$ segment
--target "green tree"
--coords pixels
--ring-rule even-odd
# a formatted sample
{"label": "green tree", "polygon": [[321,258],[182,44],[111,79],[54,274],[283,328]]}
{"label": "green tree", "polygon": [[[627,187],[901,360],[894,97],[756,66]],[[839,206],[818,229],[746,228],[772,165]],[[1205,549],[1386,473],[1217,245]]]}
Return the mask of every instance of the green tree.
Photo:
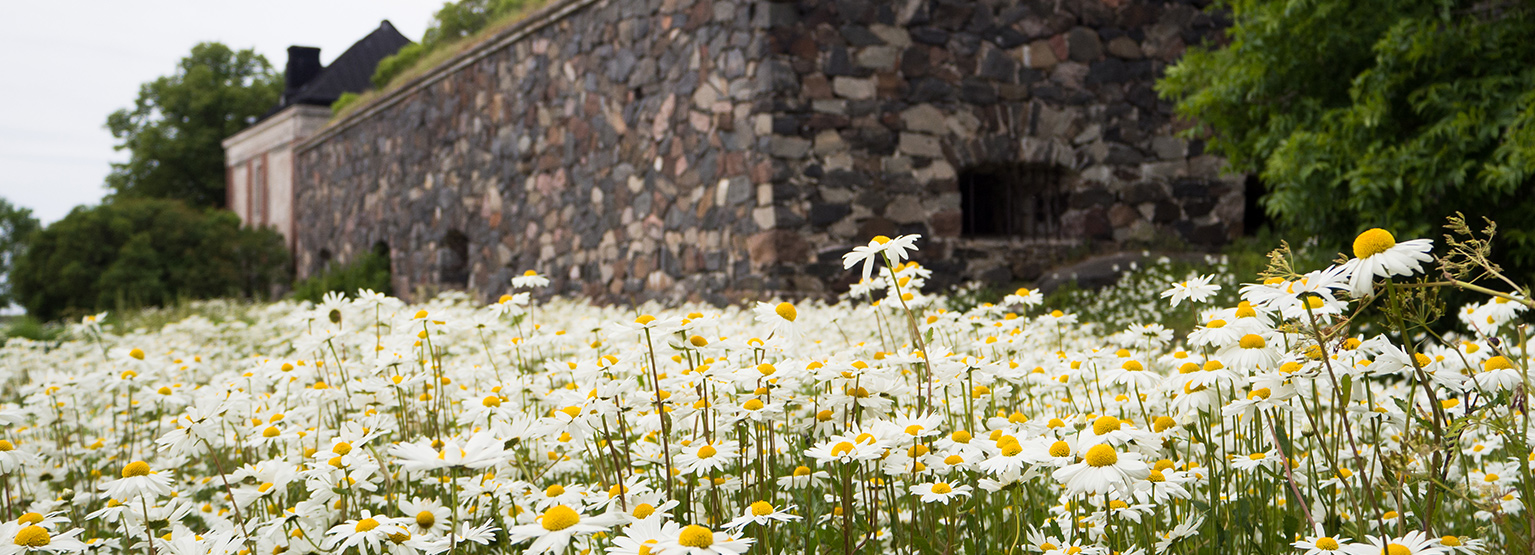
{"label": "green tree", "polygon": [[115,148],[131,153],[127,163],[115,163],[106,183],[116,197],[179,198],[195,206],[224,207],[225,173],[222,140],[249,126],[278,102],[284,86],[282,76],[261,56],[248,49],[236,52],[219,43],[200,43],[180,62],[175,73],[143,84],[133,107],[116,111],[108,117],[106,126],[120,143]]}
{"label": "green tree", "polygon": [[288,256],[281,236],[270,229],[242,228],[237,215],[224,210],[192,208],[177,200],[124,198],[93,207],[78,207],[62,219],[33,234],[25,252],[17,260],[11,276],[17,300],[32,315],[44,320],[91,311],[167,304],[178,300],[234,296],[265,299],[277,285],[286,284]]}
{"label": "green tree", "polygon": [[1529,1],[1369,0],[1338,2],[1299,0],[1218,0],[1210,9],[1228,11],[1233,24],[1226,32],[1228,43],[1217,48],[1192,47],[1158,85],[1163,96],[1176,100],[1179,114],[1199,123],[1193,133],[1208,137],[1210,149],[1226,157],[1235,171],[1257,173],[1269,189],[1262,204],[1277,222],[1293,231],[1348,240],[1361,229],[1381,226],[1402,235],[1437,237],[1446,216],[1458,211],[1507,223],[1499,237],[1511,248],[1503,258],[1521,268],[1535,268],[1535,227],[1524,224],[1535,205],[1535,195],[1527,194],[1535,171],[1535,40],[1535,9]]}
{"label": "green tree", "polygon": [[16,260],[24,251],[30,236],[41,226],[28,208],[16,206],[0,197],[0,308],[11,306],[17,300],[13,297],[10,275]]}

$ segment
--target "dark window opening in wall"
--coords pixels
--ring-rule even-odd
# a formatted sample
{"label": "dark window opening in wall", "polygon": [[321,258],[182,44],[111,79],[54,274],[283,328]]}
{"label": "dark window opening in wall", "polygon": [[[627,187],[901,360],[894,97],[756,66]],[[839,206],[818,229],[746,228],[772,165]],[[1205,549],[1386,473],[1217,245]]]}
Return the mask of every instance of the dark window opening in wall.
{"label": "dark window opening in wall", "polygon": [[463,233],[455,228],[447,232],[438,250],[439,284],[445,287],[467,288],[469,275],[469,238]]}
{"label": "dark window opening in wall", "polygon": [[1061,182],[1065,174],[1058,166],[1042,164],[1011,164],[978,167],[962,172],[959,177],[962,214],[962,235],[968,237],[1015,237],[1035,239],[1053,239],[1061,237],[1061,217],[1067,207],[1067,197]]}
{"label": "dark window opening in wall", "polygon": [[314,270],[315,275],[321,273],[328,268],[333,258],[333,254],[330,250],[322,248],[319,252]]}
{"label": "dark window opening in wall", "polygon": [[1253,236],[1270,223],[1268,215],[1261,201],[1267,189],[1256,175],[1248,175],[1244,181],[1244,203],[1243,226],[1244,235]]}

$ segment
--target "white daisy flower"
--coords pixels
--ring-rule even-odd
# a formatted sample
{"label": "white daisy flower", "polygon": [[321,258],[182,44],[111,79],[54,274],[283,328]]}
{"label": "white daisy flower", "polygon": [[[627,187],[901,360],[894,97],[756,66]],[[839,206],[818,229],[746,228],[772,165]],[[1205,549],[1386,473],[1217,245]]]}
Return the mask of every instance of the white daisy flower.
{"label": "white daisy flower", "polygon": [[1353,244],[1354,258],[1344,264],[1350,272],[1349,289],[1352,296],[1356,298],[1368,297],[1374,293],[1374,278],[1379,277],[1407,276],[1417,273],[1425,263],[1431,262],[1434,258],[1430,253],[1433,247],[1432,239],[1416,239],[1398,243],[1390,232],[1379,228],[1372,228],[1358,235]]}

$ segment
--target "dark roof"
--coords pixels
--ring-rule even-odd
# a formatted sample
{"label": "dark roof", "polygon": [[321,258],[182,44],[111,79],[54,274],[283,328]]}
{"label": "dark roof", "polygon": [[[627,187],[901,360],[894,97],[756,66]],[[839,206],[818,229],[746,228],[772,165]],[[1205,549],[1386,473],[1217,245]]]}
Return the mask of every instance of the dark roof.
{"label": "dark roof", "polygon": [[389,21],[383,20],[379,27],[355,43],[312,78],[291,94],[284,94],[278,105],[265,115],[263,119],[291,105],[300,104],[330,106],[345,92],[359,93],[372,88],[371,78],[379,61],[413,42],[396,30]]}

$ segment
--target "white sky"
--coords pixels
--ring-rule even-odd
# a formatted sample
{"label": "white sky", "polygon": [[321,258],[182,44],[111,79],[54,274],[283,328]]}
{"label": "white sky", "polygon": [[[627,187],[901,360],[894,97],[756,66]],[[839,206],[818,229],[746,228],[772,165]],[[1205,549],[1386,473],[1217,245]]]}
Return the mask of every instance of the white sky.
{"label": "white sky", "polygon": [[264,0],[259,2],[218,0],[78,0],[67,2],[43,1],[6,1],[0,21],[0,129],[0,197],[30,209],[46,224],[62,217],[76,205],[97,203],[105,193],[104,182],[112,161],[126,161],[126,154],[113,150],[115,140],[103,125],[110,112],[133,105],[140,84],[174,72],[178,62],[197,42],[219,41],[235,49],[254,48],[280,71],[285,64],[288,45],[320,46],[322,62],[327,63],[387,19],[410,40],[418,40],[442,0]]}

